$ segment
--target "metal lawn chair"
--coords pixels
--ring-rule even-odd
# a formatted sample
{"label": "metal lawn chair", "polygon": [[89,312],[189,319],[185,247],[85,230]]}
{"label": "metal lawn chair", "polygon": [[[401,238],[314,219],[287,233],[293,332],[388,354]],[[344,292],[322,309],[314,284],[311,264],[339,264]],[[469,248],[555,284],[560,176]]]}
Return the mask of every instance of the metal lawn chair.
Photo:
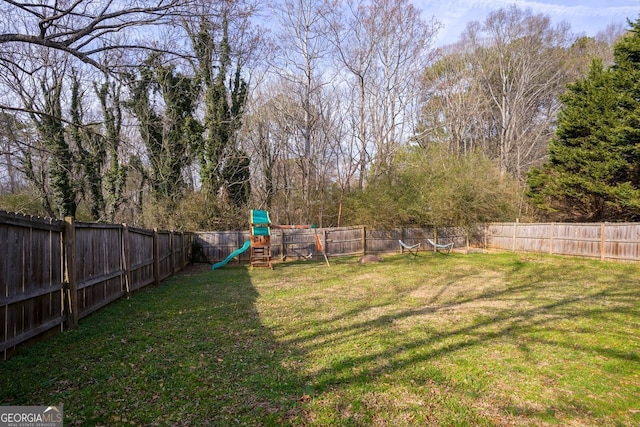
{"label": "metal lawn chair", "polygon": [[434,253],[437,252],[442,252],[446,251],[447,255],[449,253],[453,247],[454,243],[443,244],[439,244],[429,239],[427,239],[427,241],[432,248]]}
{"label": "metal lawn chair", "polygon": [[412,245],[408,245],[401,240],[398,240],[400,245],[402,255],[406,251],[410,254],[416,257],[417,257],[420,246],[420,243],[419,243]]}

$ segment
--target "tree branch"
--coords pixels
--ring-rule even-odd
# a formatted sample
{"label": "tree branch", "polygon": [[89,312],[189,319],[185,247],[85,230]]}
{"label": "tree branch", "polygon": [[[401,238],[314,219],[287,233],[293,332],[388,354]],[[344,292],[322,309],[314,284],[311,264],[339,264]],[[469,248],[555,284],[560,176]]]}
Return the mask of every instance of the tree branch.
{"label": "tree branch", "polygon": [[64,44],[55,42],[51,40],[41,38],[36,36],[17,34],[0,34],[0,43],[16,42],[32,44],[66,52],[77,58],[83,62],[96,68],[104,72],[109,72],[108,68],[102,64],[91,58],[85,53],[69,47]]}
{"label": "tree branch", "polygon": [[[105,36],[122,32],[130,27],[142,27],[166,23],[165,18],[180,14],[180,5],[186,0],[172,0],[142,1],[139,6],[111,10],[114,4],[112,0],[105,3],[82,0],[76,0],[64,8],[53,6],[5,0],[25,20],[24,29],[0,34],[0,44],[17,43],[40,46],[68,53],[83,62],[104,72],[109,72],[109,67],[93,58],[97,54],[108,50],[123,49],[159,50],[148,45],[142,44],[122,46],[117,43],[107,43]],[[32,32],[27,29],[37,27],[39,31]],[[85,9],[78,10],[83,4]],[[96,46],[98,40],[102,45]],[[145,3],[150,6],[144,8]]]}

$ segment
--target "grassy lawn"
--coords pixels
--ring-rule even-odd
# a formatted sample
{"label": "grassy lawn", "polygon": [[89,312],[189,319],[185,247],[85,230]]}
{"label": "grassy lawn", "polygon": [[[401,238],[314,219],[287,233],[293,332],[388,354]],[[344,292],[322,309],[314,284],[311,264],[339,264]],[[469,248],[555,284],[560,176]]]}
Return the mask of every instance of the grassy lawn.
{"label": "grassy lawn", "polygon": [[230,266],[211,272],[207,265],[190,267],[181,275],[115,303],[81,322],[78,330],[65,332],[45,342],[20,349],[8,362],[0,362],[0,403],[4,405],[64,405],[65,425],[176,425],[459,426],[627,426],[640,425],[640,265],[512,253],[507,254],[423,255],[416,259],[391,255],[379,264],[360,265],[355,258],[332,260],[330,268],[320,262],[279,264],[272,270]]}

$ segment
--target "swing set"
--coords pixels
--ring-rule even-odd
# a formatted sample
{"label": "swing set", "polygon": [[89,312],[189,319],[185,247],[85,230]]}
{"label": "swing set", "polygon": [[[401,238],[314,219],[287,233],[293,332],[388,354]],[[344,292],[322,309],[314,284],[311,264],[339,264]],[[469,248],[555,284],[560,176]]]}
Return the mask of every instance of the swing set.
{"label": "swing set", "polygon": [[316,252],[322,252],[327,266],[330,266],[327,255],[314,225],[272,225],[268,212],[264,210],[251,210],[250,215],[250,263],[251,267],[265,267],[272,268],[271,253],[271,229],[314,229],[314,234],[315,246]]}

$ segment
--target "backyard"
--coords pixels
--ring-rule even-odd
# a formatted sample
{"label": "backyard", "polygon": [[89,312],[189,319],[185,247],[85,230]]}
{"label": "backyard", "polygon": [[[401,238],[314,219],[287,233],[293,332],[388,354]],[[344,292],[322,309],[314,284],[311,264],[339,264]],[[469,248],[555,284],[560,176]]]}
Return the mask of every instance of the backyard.
{"label": "backyard", "polygon": [[194,265],[156,287],[147,288],[113,304],[81,321],[79,329],[65,332],[37,344],[20,347],[10,360],[0,363],[0,404],[5,405],[64,405],[65,425],[190,425],[491,426],[640,426],[640,269],[639,265],[520,253],[449,255],[422,253],[417,257],[387,256],[382,263],[361,265],[356,258],[331,259],[331,267],[319,261],[276,264],[273,269],[249,269],[233,263],[213,272],[208,265]]}

